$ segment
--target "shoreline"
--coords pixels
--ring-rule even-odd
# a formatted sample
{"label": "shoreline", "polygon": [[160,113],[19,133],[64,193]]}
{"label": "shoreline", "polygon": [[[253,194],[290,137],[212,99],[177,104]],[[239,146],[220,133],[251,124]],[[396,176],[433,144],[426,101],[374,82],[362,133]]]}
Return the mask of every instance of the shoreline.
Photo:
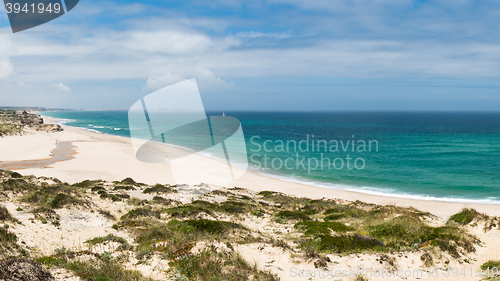
{"label": "shoreline", "polygon": [[[77,127],[61,124],[66,131],[59,133],[46,133],[42,138],[50,138],[56,141],[73,141],[73,145],[77,146],[77,152],[73,159],[52,164],[45,168],[39,169],[25,169],[17,171],[23,174],[33,174],[37,176],[51,176],[70,183],[82,181],[86,179],[121,180],[127,176],[148,184],[163,183],[175,183],[172,174],[168,172],[170,164],[152,164],[140,162],[136,159],[132,147],[132,139],[125,137],[95,132]],[[437,200],[428,200],[376,195],[356,191],[336,189],[298,182],[275,178],[252,171],[246,171],[241,177],[232,183],[223,185],[229,187],[238,187],[247,188],[258,192],[266,190],[282,192],[291,195],[313,199],[328,198],[335,198],[353,201],[359,200],[364,202],[384,205],[393,204],[400,206],[410,206],[444,217],[448,217],[466,207],[494,216],[500,215],[500,205],[489,204],[449,202]],[[203,162],[214,172],[214,176],[210,178],[198,178],[187,173],[185,176],[191,180],[178,183],[195,184],[205,183],[218,185],[217,169],[226,163],[222,163],[207,156],[195,154],[188,157],[185,164],[188,170]],[[166,145],[169,149],[181,154],[183,149],[175,146]],[[50,117],[43,116],[52,122],[58,119]]]}
{"label": "shoreline", "polygon": [[[336,183],[320,182],[305,178],[295,178],[283,173],[277,172],[269,172],[258,170],[252,170],[250,165],[246,172],[282,181],[316,187],[341,191],[353,192],[375,196],[405,199],[411,200],[434,201],[451,203],[466,204],[493,205],[500,205],[500,201],[497,201],[489,199],[472,199],[460,198],[438,197],[431,195],[419,194],[401,193],[395,192],[384,195],[385,189],[367,186],[362,186],[348,185],[340,183]],[[109,136],[127,138],[123,136],[111,134],[92,129],[81,127],[66,125],[65,121],[71,119],[64,119],[44,116],[62,126],[66,126],[100,134]],[[184,150],[188,152],[197,152],[189,148],[172,144],[160,143],[163,145],[177,149]],[[219,158],[210,154],[198,153],[198,155],[224,163],[224,159]],[[241,164],[237,163],[232,166],[238,168]]]}

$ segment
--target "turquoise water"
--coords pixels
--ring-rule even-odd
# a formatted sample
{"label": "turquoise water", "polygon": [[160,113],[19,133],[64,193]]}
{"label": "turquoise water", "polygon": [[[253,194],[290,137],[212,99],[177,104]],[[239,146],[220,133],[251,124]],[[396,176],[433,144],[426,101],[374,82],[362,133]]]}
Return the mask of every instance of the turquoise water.
{"label": "turquoise water", "polygon": [[[404,112],[340,112],[320,113],[276,112],[225,112],[230,116],[236,117],[241,121],[247,147],[247,155],[251,170],[292,181],[306,182],[325,187],[359,191],[371,194],[459,202],[500,204],[500,113]],[[50,112],[43,115],[66,119],[65,124],[103,133],[129,137],[127,111]],[[221,115],[221,112],[212,112],[207,115]],[[188,148],[193,144],[177,143]]]}

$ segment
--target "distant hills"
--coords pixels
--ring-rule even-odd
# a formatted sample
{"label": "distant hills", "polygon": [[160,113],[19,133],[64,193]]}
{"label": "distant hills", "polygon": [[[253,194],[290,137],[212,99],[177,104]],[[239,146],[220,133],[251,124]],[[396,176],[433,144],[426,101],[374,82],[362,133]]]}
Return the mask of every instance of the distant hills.
{"label": "distant hills", "polygon": [[122,109],[115,109],[117,108],[109,109],[75,109],[55,108],[35,107],[24,107],[4,106],[0,106],[0,110],[21,111],[35,111],[39,112],[48,111],[124,111],[128,110],[128,108]]}
{"label": "distant hills", "polygon": [[55,108],[36,107],[22,107],[4,106],[0,106],[0,109],[6,110],[17,111],[74,111],[73,109]]}

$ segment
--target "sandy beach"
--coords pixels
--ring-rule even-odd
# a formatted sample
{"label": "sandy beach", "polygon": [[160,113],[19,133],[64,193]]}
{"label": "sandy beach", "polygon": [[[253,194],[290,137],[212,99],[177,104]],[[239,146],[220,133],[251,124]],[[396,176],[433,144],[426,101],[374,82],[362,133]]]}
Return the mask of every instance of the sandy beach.
{"label": "sandy beach", "polygon": [[[166,183],[172,184],[176,183],[197,184],[202,183],[241,187],[256,191],[268,190],[282,192],[292,195],[313,198],[339,198],[353,201],[358,200],[370,203],[381,204],[395,204],[401,206],[411,206],[434,214],[443,217],[447,217],[458,212],[465,207],[474,208],[480,212],[493,216],[500,216],[500,205],[467,204],[425,200],[419,200],[379,196],[349,191],[331,189],[286,181],[250,172],[240,171],[243,175],[235,181],[228,185],[221,181],[221,172],[226,170],[227,164],[217,160],[197,154],[193,154],[183,158],[176,163],[176,180],[172,174],[169,163],[151,164],[142,162],[136,159],[132,146],[131,139],[123,137],[102,134],[74,127],[64,126],[64,131],[56,133],[36,132],[29,132],[28,136],[0,138],[0,159],[3,163],[10,162],[21,166],[12,169],[24,175],[30,175],[54,177],[69,183],[73,183],[89,179],[101,179],[109,181],[121,180],[127,177],[149,184]],[[29,161],[46,160],[51,158],[51,154],[62,142],[71,143],[75,150],[70,152],[72,157],[68,160],[57,161],[46,166],[33,168],[28,165]],[[183,149],[169,145],[167,149],[171,153],[180,155],[186,153]],[[50,118],[44,117],[47,122],[54,122]],[[202,174],[192,171],[206,171]]]}

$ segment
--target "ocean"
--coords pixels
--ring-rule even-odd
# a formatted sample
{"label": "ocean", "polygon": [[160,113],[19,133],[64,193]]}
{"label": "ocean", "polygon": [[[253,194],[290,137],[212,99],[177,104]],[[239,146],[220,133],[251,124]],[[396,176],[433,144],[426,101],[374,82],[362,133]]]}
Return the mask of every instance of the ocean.
{"label": "ocean", "polygon": [[[228,116],[239,118],[245,136],[249,169],[268,176],[296,182],[302,182],[328,188],[347,190],[385,196],[467,203],[500,204],[500,112],[293,112],[224,112]],[[127,111],[68,111],[64,112],[42,112],[47,116],[64,119],[64,124],[101,133],[130,137]],[[180,142],[172,144],[190,148],[196,144]],[[210,116],[220,116],[223,112],[206,112]]]}

